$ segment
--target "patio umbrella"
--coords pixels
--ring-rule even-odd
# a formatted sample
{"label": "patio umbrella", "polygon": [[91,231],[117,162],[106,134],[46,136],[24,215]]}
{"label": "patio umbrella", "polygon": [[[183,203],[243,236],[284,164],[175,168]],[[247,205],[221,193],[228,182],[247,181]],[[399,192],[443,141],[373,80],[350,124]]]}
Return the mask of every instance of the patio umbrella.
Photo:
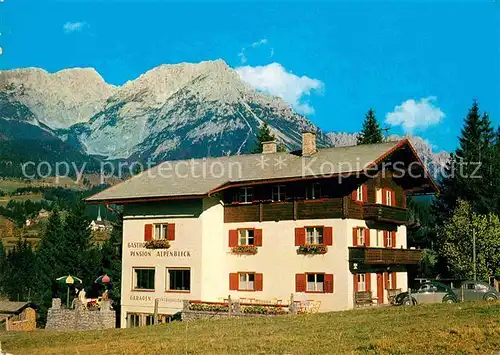
{"label": "patio umbrella", "polygon": [[111,278],[106,274],[98,277],[94,282],[100,284],[109,284],[111,282]]}
{"label": "patio umbrella", "polygon": [[67,285],[67,306],[69,309],[69,301],[70,289],[70,285],[73,285],[77,283],[81,284],[82,282],[82,280],[77,277],[69,275],[65,276],[63,276],[56,279],[57,282],[63,284]]}

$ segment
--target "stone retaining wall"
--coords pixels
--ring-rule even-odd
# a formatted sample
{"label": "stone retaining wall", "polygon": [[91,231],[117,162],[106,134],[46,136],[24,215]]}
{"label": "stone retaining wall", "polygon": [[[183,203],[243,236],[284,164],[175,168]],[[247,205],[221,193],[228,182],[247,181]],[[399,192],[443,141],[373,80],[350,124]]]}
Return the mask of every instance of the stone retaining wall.
{"label": "stone retaining wall", "polygon": [[115,328],[116,322],[116,313],[111,309],[109,301],[103,301],[100,310],[93,311],[85,309],[78,299],[75,300],[75,308],[73,309],[61,308],[61,299],[52,299],[52,306],[48,311],[47,321],[45,329],[55,331],[66,331],[89,330]]}

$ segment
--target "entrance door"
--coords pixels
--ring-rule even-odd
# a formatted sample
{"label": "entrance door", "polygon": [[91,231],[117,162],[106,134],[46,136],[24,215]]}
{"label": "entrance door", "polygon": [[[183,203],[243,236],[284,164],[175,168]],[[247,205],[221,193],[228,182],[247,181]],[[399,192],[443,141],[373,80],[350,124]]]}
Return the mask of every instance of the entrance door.
{"label": "entrance door", "polygon": [[383,304],[384,302],[384,289],[383,274],[381,273],[377,273],[377,303],[379,304]]}

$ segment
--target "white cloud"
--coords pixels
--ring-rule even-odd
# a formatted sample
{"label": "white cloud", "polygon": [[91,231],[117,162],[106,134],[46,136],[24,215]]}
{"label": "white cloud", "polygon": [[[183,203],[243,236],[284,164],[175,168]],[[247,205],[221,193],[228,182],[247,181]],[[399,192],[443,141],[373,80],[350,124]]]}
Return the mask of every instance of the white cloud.
{"label": "white cloud", "polygon": [[294,108],[297,112],[305,114],[310,114],[314,113],[314,109],[309,104],[307,100],[312,91],[317,91],[322,89],[324,85],[320,80],[310,78],[306,76],[299,76],[287,71],[280,63],[272,63],[265,66],[244,66],[235,69],[242,80],[246,82],[253,87],[260,90],[282,98]]}
{"label": "white cloud", "polygon": [[83,30],[83,28],[87,26],[87,23],[83,21],[79,21],[81,22],[67,22],[63,25],[63,29],[65,33],[69,33],[78,32]]}
{"label": "white cloud", "polygon": [[[263,45],[267,45],[268,44],[268,40],[264,38],[258,41],[252,43],[250,46],[244,47],[241,50],[238,54],[238,55],[240,58],[242,64],[245,64],[247,61],[246,51],[249,49],[255,48],[259,47]],[[270,56],[271,58],[274,54],[274,50],[275,49],[271,48],[271,52]]]}
{"label": "white cloud", "polygon": [[401,126],[405,132],[412,132],[415,130],[426,130],[429,126],[439,124],[440,122],[445,116],[439,107],[435,106],[436,97],[430,96],[432,97],[423,98],[416,101],[412,99],[407,100],[400,105],[395,107],[394,112],[387,113],[385,122],[392,125]]}

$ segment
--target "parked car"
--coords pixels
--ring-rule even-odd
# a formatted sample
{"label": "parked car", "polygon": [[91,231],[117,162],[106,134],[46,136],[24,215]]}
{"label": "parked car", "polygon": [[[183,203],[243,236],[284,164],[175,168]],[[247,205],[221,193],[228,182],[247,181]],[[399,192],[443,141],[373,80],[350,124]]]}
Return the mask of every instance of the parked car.
{"label": "parked car", "polygon": [[421,284],[418,290],[412,290],[410,299],[408,292],[404,292],[397,295],[395,302],[398,305],[424,304],[429,303],[455,303],[459,301],[458,297],[452,289],[448,286],[442,283],[433,281],[434,282],[428,282]]}
{"label": "parked car", "polygon": [[490,301],[500,299],[500,293],[495,288],[491,286],[486,283],[477,281],[466,281],[462,283],[461,288],[454,288],[453,290],[459,299],[463,301],[470,301],[481,300]]}

